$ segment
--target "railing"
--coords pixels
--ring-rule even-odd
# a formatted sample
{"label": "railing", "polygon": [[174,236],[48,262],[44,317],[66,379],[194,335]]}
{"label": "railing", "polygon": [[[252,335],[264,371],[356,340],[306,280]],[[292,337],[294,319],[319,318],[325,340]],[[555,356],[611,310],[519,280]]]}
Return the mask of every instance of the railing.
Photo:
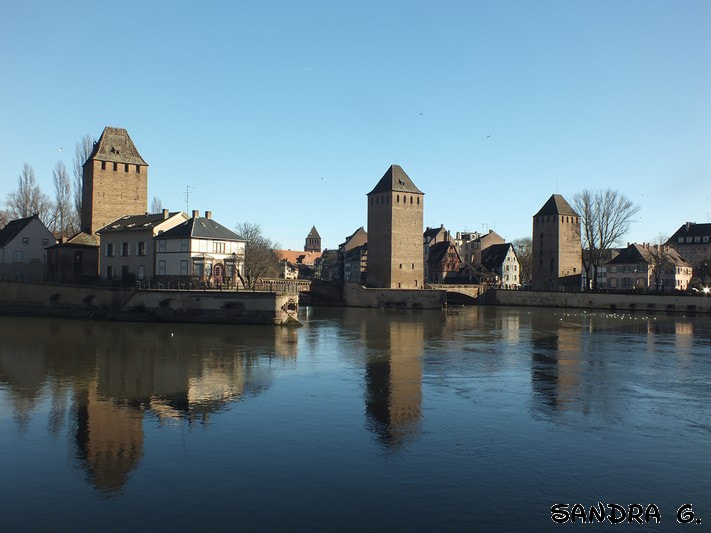
{"label": "railing", "polygon": [[228,281],[224,283],[216,283],[203,280],[198,280],[142,281],[136,282],[136,290],[186,291],[223,292],[272,292],[290,294],[295,294],[299,292],[307,292],[310,288],[310,281],[302,280],[278,280],[262,280],[255,283],[251,286],[242,286],[241,283],[234,285]]}

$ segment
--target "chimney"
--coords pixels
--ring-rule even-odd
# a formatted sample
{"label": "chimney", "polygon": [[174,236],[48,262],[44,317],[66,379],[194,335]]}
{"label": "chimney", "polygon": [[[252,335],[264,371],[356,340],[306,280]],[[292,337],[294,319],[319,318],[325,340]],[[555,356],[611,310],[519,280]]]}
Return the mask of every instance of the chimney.
{"label": "chimney", "polygon": [[205,211],[205,217],[206,219],[210,219],[212,218],[212,214],[211,211]]}
{"label": "chimney", "polygon": [[199,210],[193,210],[192,213],[192,218],[198,218],[199,216]]}
{"label": "chimney", "polygon": [[165,220],[169,218],[169,211],[168,209],[164,209],[162,211],[164,221]]}

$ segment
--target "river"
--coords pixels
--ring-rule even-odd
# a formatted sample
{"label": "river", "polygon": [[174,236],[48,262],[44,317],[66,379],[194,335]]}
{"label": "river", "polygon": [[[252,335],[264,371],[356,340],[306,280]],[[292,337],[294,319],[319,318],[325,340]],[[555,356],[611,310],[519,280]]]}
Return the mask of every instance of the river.
{"label": "river", "polygon": [[[703,530],[711,524],[711,320],[707,317],[613,313],[527,308],[471,307],[452,312],[309,308],[300,310],[303,327],[115,323],[31,318],[0,317],[0,531],[141,531],[243,530],[248,531],[579,531],[582,523],[553,523],[552,505],[620,505],[630,516],[632,503],[662,516],[645,525],[596,523],[591,530]],[[686,502],[693,506],[694,519],[690,525],[677,525],[677,510]]]}

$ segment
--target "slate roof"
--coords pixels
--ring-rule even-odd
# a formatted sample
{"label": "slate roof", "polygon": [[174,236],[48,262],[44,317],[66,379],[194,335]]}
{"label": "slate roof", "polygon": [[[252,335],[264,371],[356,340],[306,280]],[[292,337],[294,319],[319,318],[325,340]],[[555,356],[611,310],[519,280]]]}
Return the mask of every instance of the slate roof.
{"label": "slate roof", "polygon": [[147,166],[145,160],[141,157],[126,130],[122,128],[106,127],[103,131],[99,139],[94,145],[92,152],[89,158],[94,160],[143,165]]}
{"label": "slate roof", "polygon": [[307,238],[316,238],[320,239],[321,238],[315,226],[312,226],[312,228],[307,236]]}
{"label": "slate roof", "polygon": [[238,241],[244,241],[244,239],[236,233],[221,225],[211,218],[199,217],[194,217],[156,236],[155,239],[170,238],[179,238],[186,237],[225,240]]}
{"label": "slate roof", "polygon": [[579,216],[564,198],[563,196],[557,194],[553,194],[538,212],[533,216],[550,215],[566,215]]}
{"label": "slate roof", "polygon": [[[435,244],[430,247],[429,251],[429,255],[428,262],[433,262],[438,263],[443,261],[447,254],[449,250],[450,246],[454,246],[448,241],[444,241]],[[459,257],[456,258],[460,261]],[[455,250],[456,253],[456,247]]]}
{"label": "slate roof", "polygon": [[433,228],[428,227],[423,234],[424,241],[427,242],[432,239],[436,237],[441,231],[446,231],[446,230],[442,225],[441,227]]}
{"label": "slate roof", "polygon": [[0,247],[4,247],[18,235],[32,220],[37,219],[39,220],[37,214],[32,216],[13,220],[7,223],[7,224],[0,232]]}
{"label": "slate roof", "polygon": [[79,232],[71,237],[64,243],[60,242],[50,247],[51,248],[57,247],[72,246],[78,246],[99,247],[99,241],[94,234],[92,235],[85,232]]}
{"label": "slate roof", "polygon": [[[652,254],[653,250],[643,245],[636,243],[632,243],[625,249],[621,250],[619,254],[605,264],[610,265],[644,263],[653,265],[655,261]],[[674,265],[681,266],[690,266],[678,253],[674,248],[668,247],[665,251],[665,255]]]}
{"label": "slate roof", "polygon": [[[114,221],[95,232],[99,234],[104,234],[113,232],[132,231],[141,231],[150,230],[161,223],[165,220],[163,213],[153,213],[155,214],[133,215],[126,215]],[[168,214],[168,218],[179,214],[181,212],[172,212]]]}
{"label": "slate roof", "polygon": [[481,251],[481,263],[487,270],[494,270],[504,263],[510,247],[512,247],[512,243],[505,243],[503,244],[495,244],[486,248]]}
{"label": "slate roof", "polygon": [[376,185],[375,188],[367,195],[393,191],[410,193],[425,194],[418,189],[402,168],[398,165],[391,165]]}
{"label": "slate roof", "polygon": [[695,244],[693,243],[678,243],[678,237],[696,237],[711,236],[711,223],[703,223],[699,224],[690,222],[687,222],[678,229],[670,238],[668,242],[671,244]]}

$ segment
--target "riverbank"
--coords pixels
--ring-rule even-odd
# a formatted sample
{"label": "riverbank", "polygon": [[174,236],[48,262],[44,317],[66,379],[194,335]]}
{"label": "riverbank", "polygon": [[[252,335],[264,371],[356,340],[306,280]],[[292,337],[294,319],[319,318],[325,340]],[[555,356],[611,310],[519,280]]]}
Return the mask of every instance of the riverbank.
{"label": "riverbank", "polygon": [[595,309],[614,311],[673,312],[678,313],[711,313],[711,297],[705,296],[630,294],[619,293],[615,294],[532,291],[519,291],[495,289],[490,289],[481,295],[478,303],[484,305],[496,305],[526,307],[541,307]]}
{"label": "riverbank", "polygon": [[0,314],[17,316],[44,316],[124,321],[209,323],[286,325],[295,323],[298,310],[298,297],[294,295],[271,292],[223,291],[186,291],[140,290],[121,288],[87,287],[59,285],[0,282]]}

